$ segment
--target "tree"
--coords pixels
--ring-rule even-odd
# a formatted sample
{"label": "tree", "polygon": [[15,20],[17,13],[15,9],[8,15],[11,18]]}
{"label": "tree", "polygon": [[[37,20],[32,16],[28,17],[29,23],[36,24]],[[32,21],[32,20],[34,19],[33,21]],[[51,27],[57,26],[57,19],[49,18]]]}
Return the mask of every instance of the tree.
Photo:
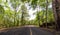
{"label": "tree", "polygon": [[14,26],[16,26],[16,22],[18,26],[19,22],[18,24],[16,20],[17,18],[16,19],[17,14],[16,14],[18,10],[17,9],[19,6],[20,8],[20,0],[16,1],[18,0],[10,0],[10,3],[12,3],[12,8],[13,8],[15,12],[14,17]]}
{"label": "tree", "polygon": [[56,27],[57,30],[60,29],[60,11],[59,13],[60,9],[59,10],[60,6],[59,3],[60,5],[60,0],[53,0],[52,3],[53,1],[52,6],[53,4],[53,9],[55,20],[56,25],[55,23]]}
{"label": "tree", "polygon": [[0,25],[2,25],[3,21],[2,23],[4,16],[4,12],[5,12],[3,7],[4,6],[0,5]]}
{"label": "tree", "polygon": [[[50,4],[51,2],[52,4],[52,0],[32,0],[31,3],[31,7],[35,8],[34,9],[38,6],[43,10],[45,10],[45,13],[43,12],[42,16],[43,15],[44,17],[44,13],[46,17],[46,19],[44,19],[46,23],[46,28],[47,26],[47,22],[48,18],[47,20],[48,16],[47,17],[48,13],[48,7]],[[37,16],[38,20],[39,21],[41,20],[39,19],[41,16],[40,17],[37,10],[38,18]],[[38,21],[39,25],[41,24],[39,23]],[[44,21],[43,20],[43,22],[44,22]]]}
{"label": "tree", "polygon": [[27,20],[25,19],[27,19],[29,15],[28,14],[27,7],[26,9],[25,5],[22,5],[21,8],[21,13],[22,11],[21,18],[21,25],[25,25],[27,23],[23,22]]}

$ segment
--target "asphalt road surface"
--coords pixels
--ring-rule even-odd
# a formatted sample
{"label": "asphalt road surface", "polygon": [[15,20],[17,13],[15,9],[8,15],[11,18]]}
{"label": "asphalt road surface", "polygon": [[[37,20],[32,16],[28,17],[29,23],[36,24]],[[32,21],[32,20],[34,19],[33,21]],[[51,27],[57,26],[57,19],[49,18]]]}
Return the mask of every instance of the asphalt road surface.
{"label": "asphalt road surface", "polygon": [[3,32],[0,32],[0,35],[56,35],[54,33],[47,31],[41,29],[37,27],[23,27],[21,28],[11,29],[7,31]]}

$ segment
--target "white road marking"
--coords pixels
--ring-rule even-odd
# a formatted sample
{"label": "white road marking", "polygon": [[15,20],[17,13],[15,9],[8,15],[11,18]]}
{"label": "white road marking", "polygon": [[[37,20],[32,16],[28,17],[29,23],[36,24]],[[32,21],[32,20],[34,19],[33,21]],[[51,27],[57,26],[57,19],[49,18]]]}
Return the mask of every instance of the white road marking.
{"label": "white road marking", "polygon": [[30,35],[32,35],[32,31],[30,27]]}

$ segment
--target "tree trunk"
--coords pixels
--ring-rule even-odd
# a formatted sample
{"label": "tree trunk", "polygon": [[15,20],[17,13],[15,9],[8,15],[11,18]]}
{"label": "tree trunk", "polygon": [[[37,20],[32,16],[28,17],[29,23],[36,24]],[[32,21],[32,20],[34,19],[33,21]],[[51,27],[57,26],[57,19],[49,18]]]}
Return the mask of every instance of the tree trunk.
{"label": "tree trunk", "polygon": [[46,29],[47,27],[47,18],[48,6],[48,0],[46,0]]}
{"label": "tree trunk", "polygon": [[55,17],[56,23],[56,28],[57,30],[60,29],[60,0],[54,0],[52,1],[53,3],[52,4]]}
{"label": "tree trunk", "polygon": [[37,10],[38,20],[39,26],[40,28],[40,19],[39,12]]}

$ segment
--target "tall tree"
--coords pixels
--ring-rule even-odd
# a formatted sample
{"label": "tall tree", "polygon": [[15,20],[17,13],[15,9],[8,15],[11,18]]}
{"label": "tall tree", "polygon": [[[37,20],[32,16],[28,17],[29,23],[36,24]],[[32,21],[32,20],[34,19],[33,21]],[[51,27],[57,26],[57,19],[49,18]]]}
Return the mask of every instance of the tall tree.
{"label": "tall tree", "polygon": [[21,18],[21,24],[23,25],[27,24],[24,22],[28,17],[29,16],[28,13],[27,9],[25,5],[22,5],[21,8],[21,13],[22,11]]}
{"label": "tall tree", "polygon": [[18,14],[16,14],[18,10],[17,8],[21,7],[20,6],[20,0],[16,1],[18,0],[10,0],[10,3],[13,5],[11,5],[15,12],[14,17],[14,26],[15,26],[17,21],[16,20],[16,15]]}
{"label": "tall tree", "polygon": [[53,9],[55,18],[56,22],[55,20],[56,24],[56,28],[57,30],[60,29],[60,0],[53,0],[52,3],[53,1],[52,6],[53,4]]}

